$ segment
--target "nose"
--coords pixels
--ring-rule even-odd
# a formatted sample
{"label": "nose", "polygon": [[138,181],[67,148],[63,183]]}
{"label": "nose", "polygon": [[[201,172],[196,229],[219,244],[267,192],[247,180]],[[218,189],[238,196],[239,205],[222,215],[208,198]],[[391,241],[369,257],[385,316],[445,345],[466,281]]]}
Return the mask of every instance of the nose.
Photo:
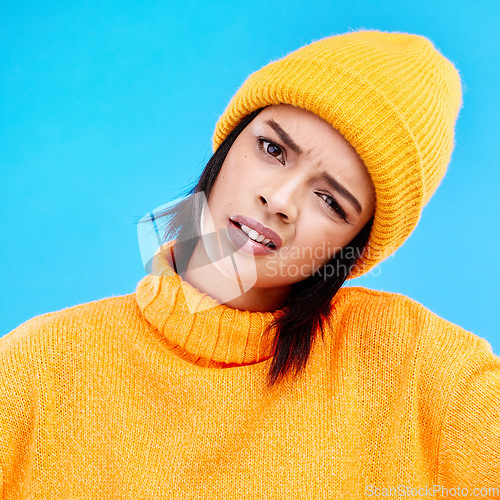
{"label": "nose", "polygon": [[278,214],[286,223],[293,223],[299,214],[300,199],[300,195],[303,185],[303,180],[298,176],[286,179],[281,178],[277,179],[272,183],[262,188],[258,196],[260,202],[265,205],[271,214]]}

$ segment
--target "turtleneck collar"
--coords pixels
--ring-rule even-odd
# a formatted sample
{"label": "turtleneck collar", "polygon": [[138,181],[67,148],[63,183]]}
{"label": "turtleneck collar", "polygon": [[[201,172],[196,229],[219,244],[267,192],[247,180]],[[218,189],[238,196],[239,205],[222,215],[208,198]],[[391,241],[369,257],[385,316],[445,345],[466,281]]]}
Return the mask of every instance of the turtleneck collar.
{"label": "turtleneck collar", "polygon": [[182,279],[170,265],[166,257],[160,252],[155,256],[154,274],[147,275],[139,283],[136,290],[136,299],[141,312],[146,320],[161,333],[176,352],[194,363],[206,366],[229,365],[242,365],[256,363],[267,359],[271,356],[272,334],[265,334],[266,326],[283,311],[267,312],[251,312],[231,308],[220,303],[208,295],[201,292]]}

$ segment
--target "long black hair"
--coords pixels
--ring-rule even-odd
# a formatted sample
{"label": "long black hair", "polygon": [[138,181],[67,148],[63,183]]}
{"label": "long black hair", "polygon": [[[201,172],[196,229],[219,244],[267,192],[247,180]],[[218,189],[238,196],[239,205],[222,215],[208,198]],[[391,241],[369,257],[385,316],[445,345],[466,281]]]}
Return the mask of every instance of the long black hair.
{"label": "long black hair", "polygon": [[[331,301],[344,282],[361,255],[368,239],[373,221],[373,217],[360,231],[348,245],[340,251],[327,263],[308,278],[292,285],[291,290],[283,309],[284,313],[276,317],[268,327],[268,331],[275,330],[272,349],[272,362],[267,375],[267,383],[270,388],[293,370],[295,377],[306,365],[314,341],[319,331],[324,339],[324,327],[328,321]],[[175,267],[178,272],[186,269],[198,240],[199,231],[198,227],[202,208],[201,204],[194,203],[188,198],[156,215],[156,219],[168,216],[168,221],[165,225],[163,243],[175,238],[183,246],[177,249]],[[234,128],[220,145],[207,163],[197,183],[187,194],[204,193],[207,200],[226,157],[233,143],[246,126],[261,112],[262,108],[248,115]]]}

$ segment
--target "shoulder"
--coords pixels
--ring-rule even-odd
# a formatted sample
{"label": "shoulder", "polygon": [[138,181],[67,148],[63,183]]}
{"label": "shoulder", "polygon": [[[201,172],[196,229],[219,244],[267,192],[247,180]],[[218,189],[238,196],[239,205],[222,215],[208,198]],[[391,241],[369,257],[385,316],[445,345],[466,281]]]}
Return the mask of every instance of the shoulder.
{"label": "shoulder", "polygon": [[112,297],[77,305],[57,311],[44,314],[33,318],[23,323],[13,330],[0,338],[0,369],[3,363],[9,362],[38,364],[43,360],[47,360],[61,352],[70,351],[82,346],[87,342],[92,340],[97,341],[99,337],[113,331],[117,331],[117,327],[124,324],[131,315],[138,314],[134,294]]}
{"label": "shoulder", "polygon": [[337,317],[337,323],[348,328],[345,334],[369,347],[393,356],[409,356],[434,366],[441,359],[446,366],[454,358],[457,362],[483,346],[491,348],[486,340],[439,316],[420,303],[404,295],[373,290],[361,287],[346,287],[341,290],[332,303],[332,317]]}
{"label": "shoulder", "polygon": [[404,394],[415,404],[439,406],[443,415],[452,395],[460,383],[471,386],[473,380],[481,378],[481,373],[488,373],[492,378],[486,382],[497,391],[500,383],[500,359],[494,354],[490,344],[484,339],[440,317],[416,301],[399,294],[382,292],[356,287],[347,287],[337,294],[332,305],[326,344],[334,370],[340,360],[351,366],[360,384],[387,388],[387,394]]}
{"label": "shoulder", "polygon": [[453,330],[462,330],[459,326],[442,318],[417,301],[401,294],[379,291],[361,287],[346,287],[341,289],[332,303],[332,310],[338,309],[341,314],[358,318],[360,320],[380,325],[405,327],[412,330],[435,326]]}

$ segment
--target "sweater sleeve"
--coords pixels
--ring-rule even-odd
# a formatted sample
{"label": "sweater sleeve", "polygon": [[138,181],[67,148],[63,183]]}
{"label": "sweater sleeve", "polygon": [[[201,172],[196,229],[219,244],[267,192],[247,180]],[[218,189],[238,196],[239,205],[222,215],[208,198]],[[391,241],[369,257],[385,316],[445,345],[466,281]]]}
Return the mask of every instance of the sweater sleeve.
{"label": "sweater sleeve", "polygon": [[473,488],[493,488],[488,493],[487,498],[500,498],[500,358],[494,355],[490,344],[476,336],[477,344],[461,370],[449,402],[442,430],[438,463],[438,484],[447,488],[467,488],[470,494]]}
{"label": "sweater sleeve", "polygon": [[32,460],[31,451],[31,446],[34,429],[34,416],[36,412],[36,373],[34,355],[30,352],[31,340],[29,335],[32,323],[28,322],[0,339],[0,485],[1,498],[7,498],[7,493],[22,487],[23,476]]}

